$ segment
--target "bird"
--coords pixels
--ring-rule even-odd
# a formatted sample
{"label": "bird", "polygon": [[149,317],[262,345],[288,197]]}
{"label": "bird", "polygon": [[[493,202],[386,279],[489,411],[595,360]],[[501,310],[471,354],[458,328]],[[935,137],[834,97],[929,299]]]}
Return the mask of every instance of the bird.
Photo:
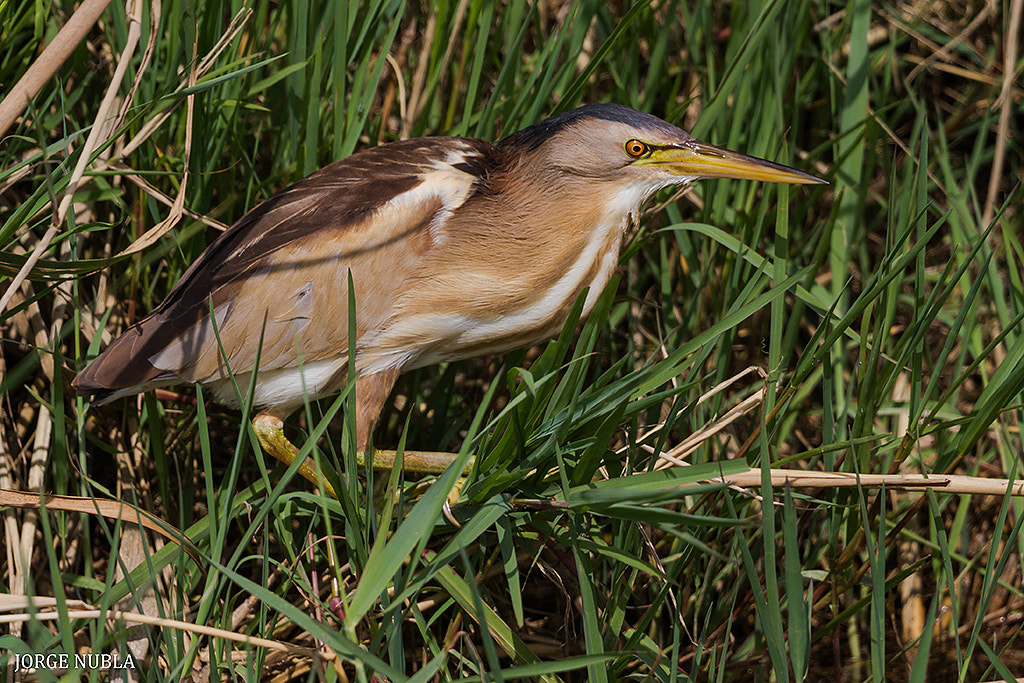
{"label": "bird", "polygon": [[[373,429],[400,374],[418,368],[532,346],[558,335],[579,295],[586,290],[582,313],[585,318],[617,268],[621,245],[645,201],[662,189],[714,177],[797,184],[826,182],[793,168],[705,143],[658,117],[622,105],[599,102],[557,114],[494,142],[465,137],[427,137],[389,142],[357,152],[315,172],[252,209],[213,242],[186,271],[161,304],[111,342],[72,382],[78,393],[97,405],[159,387],[196,383],[209,387],[218,403],[237,406],[235,386],[258,407],[253,426],[262,449],[288,465],[298,453],[284,434],[284,420],[305,403],[341,392],[355,372],[355,443],[360,455],[369,453]],[[422,463],[404,459],[405,470],[439,473],[455,458],[452,454],[424,453]],[[354,368],[349,368],[349,294],[354,298]],[[393,467],[392,451],[373,451],[375,467]],[[314,484],[325,485],[323,479],[307,461],[298,470]]]}

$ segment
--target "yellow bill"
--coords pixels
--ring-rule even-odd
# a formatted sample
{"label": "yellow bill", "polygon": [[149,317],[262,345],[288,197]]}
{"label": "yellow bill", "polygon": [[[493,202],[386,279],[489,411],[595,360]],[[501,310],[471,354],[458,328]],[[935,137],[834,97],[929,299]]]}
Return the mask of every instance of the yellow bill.
{"label": "yellow bill", "polygon": [[828,183],[822,179],[784,165],[732,151],[694,140],[675,146],[658,147],[647,157],[634,163],[666,168],[676,175],[695,178],[724,178],[753,180],[778,183],[807,184]]}

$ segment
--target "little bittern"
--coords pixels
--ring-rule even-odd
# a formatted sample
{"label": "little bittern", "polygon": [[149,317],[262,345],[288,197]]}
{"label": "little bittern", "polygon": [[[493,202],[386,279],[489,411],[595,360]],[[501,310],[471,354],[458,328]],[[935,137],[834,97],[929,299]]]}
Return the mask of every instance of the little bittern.
{"label": "little bittern", "polygon": [[559,114],[494,143],[460,137],[435,137],[394,142],[362,151],[312,174],[249,212],[208,247],[151,315],[127,329],[74,379],[75,388],[98,403],[160,387],[187,382],[208,385],[222,403],[236,404],[228,368],[246,396],[254,364],[260,359],[254,389],[257,433],[266,451],[288,462],[296,453],[281,432],[284,419],[306,401],[337,393],[347,383],[349,274],[354,284],[357,448],[366,450],[375,423],[398,376],[405,370],[533,345],[557,335],[581,290],[589,288],[582,313],[588,314],[617,265],[621,239],[645,200],[662,188],[705,178],[730,178],[806,184],[824,181],[788,167],[712,146],[651,115],[613,104],[596,104]]}

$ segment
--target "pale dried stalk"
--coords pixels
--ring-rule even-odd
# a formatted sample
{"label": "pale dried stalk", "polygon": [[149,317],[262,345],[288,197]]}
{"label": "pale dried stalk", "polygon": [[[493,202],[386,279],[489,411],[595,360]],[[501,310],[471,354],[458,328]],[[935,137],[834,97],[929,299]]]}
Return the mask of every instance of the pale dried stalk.
{"label": "pale dried stalk", "polygon": [[[916,64],[906,77],[906,83],[910,84],[924,71],[933,67],[943,70],[950,61],[958,61],[958,52],[961,47],[966,45],[967,39],[975,33],[979,27],[990,21],[995,7],[995,3],[983,3],[968,25],[961,30],[949,40],[940,45],[931,46],[932,51],[923,58],[917,55],[903,55],[910,61]],[[900,30],[906,30],[915,16],[919,14],[922,8],[914,8],[910,11],[903,10],[904,22]],[[986,82],[993,82],[987,74],[980,73],[976,70],[971,70],[964,77]],[[927,40],[917,32],[912,35],[926,45]]]}
{"label": "pale dried stalk", "polygon": [[[20,551],[20,534],[17,513],[12,509],[6,509],[3,514],[4,539],[5,551],[8,569],[7,582],[13,592],[18,592],[20,577],[24,575],[25,560]],[[7,435],[5,421],[0,418],[0,487],[13,487],[13,476],[12,467],[14,463],[14,458],[6,452]],[[9,633],[17,639],[21,636],[20,624],[12,624]],[[0,373],[6,372],[6,364],[5,359],[0,351]]]}
{"label": "pale dried stalk", "polygon": [[[125,178],[136,185],[144,192],[159,203],[169,207],[174,206],[175,200],[148,182],[131,167],[118,163],[107,165],[110,169],[118,172]],[[217,220],[183,207],[182,214],[213,228],[222,231],[227,230],[229,226]]]}
{"label": "pale dried stalk", "polygon": [[32,492],[18,490],[0,489],[0,506],[22,509],[37,510],[42,506],[52,511],[59,510],[90,515],[96,514],[112,520],[118,520],[139,525],[159,534],[183,548],[198,565],[202,562],[197,552],[184,535],[156,516],[130,504],[117,500],[68,496],[52,494],[41,494],[38,489]]}
{"label": "pale dried stalk", "polygon": [[[128,39],[97,115],[61,203],[50,227],[39,242],[0,300],[0,314],[7,309],[16,291],[58,233],[66,215],[74,193],[79,186],[92,153],[98,145],[101,134],[107,127],[101,124],[110,120],[110,114],[119,84],[123,78],[132,55],[138,44],[141,34],[141,5],[128,0],[126,12],[130,19]],[[241,29],[252,13],[252,9],[243,9],[236,15],[222,38],[182,83],[183,88],[207,72]],[[150,137],[169,116],[173,109],[173,105],[149,121],[133,139],[123,146],[116,147],[111,159],[119,159],[131,153]],[[179,218],[184,213],[183,196],[179,191],[179,196],[172,205],[172,216]],[[98,164],[96,170],[100,171],[110,166],[110,162]],[[122,109],[131,105],[131,100],[125,100]],[[166,233],[165,221],[161,225]],[[134,83],[130,92],[135,93]],[[181,204],[181,212],[175,208]]]}
{"label": "pale dried stalk", "polygon": [[75,193],[81,183],[84,173],[93,153],[99,145],[101,137],[117,98],[117,91],[126,74],[131,57],[138,45],[141,35],[140,23],[138,19],[141,12],[141,5],[133,0],[128,0],[126,10],[130,22],[126,43],[92,126],[58,208],[47,231],[35,247],[0,299],[0,315],[5,311],[14,295],[58,233],[64,223]]}
{"label": "pale dried stalk", "polygon": [[[220,55],[228,46],[253,13],[252,9],[243,9],[237,13],[221,39],[201,61],[195,71],[196,77],[200,78],[210,70]],[[173,112],[177,105],[177,102],[148,121],[140,130],[139,133],[122,147],[118,146],[112,156],[119,159],[126,157],[133,152],[152,136]],[[179,88],[187,87],[188,77],[184,77],[179,84]]]}
{"label": "pale dried stalk", "polygon": [[394,71],[398,94],[399,109],[400,115],[400,128],[403,140],[409,137],[407,96],[401,68],[396,59],[390,54],[386,54],[385,57],[388,63]]}
{"label": "pale dried stalk", "polygon": [[[909,644],[915,643],[919,634],[923,633],[925,627],[927,609],[923,600],[924,589],[922,576],[915,572],[902,579],[898,585],[901,607],[899,611],[899,625],[905,642]],[[897,541],[900,566],[910,566],[922,553],[921,543],[914,539],[902,537]],[[896,405],[907,405],[911,398],[911,379],[905,370],[897,376],[892,391],[892,399]],[[894,434],[902,438],[910,429],[911,423],[909,409],[901,409],[895,416]],[[916,646],[910,644],[905,655],[911,663],[917,651]],[[900,498],[906,497],[906,493],[893,491],[889,493],[893,500],[897,506]],[[908,474],[910,464],[905,458],[900,464],[900,474]]]}
{"label": "pale dried stalk", "polygon": [[[191,94],[186,97],[186,119],[184,149],[184,167],[179,188],[168,215],[159,223],[137,239],[125,249],[119,253],[117,257],[122,257],[142,250],[157,242],[160,238],[177,224],[183,214],[185,198],[190,175],[189,169],[192,146],[192,137],[195,95]],[[193,53],[192,66],[189,71],[187,84],[190,89],[195,86],[197,79],[197,69],[195,65],[196,45],[193,45]]]}
{"label": "pale dried stalk", "polygon": [[[30,562],[39,519],[39,512],[31,508],[25,509],[16,537],[15,552],[20,556],[14,582],[10,592],[17,594],[25,594],[28,586],[28,574],[33,571]],[[52,421],[50,413],[45,405],[40,405],[38,409],[36,427],[29,465],[28,488],[33,491],[42,491],[45,467],[52,434]]]}
{"label": "pale dried stalk", "polygon": [[[42,357],[41,364],[51,384],[55,380],[54,360],[61,338],[60,331],[70,296],[70,282],[64,281],[57,287],[51,312],[51,325],[49,331],[45,329],[37,301],[29,309],[30,321],[37,330],[36,339],[40,349],[50,349],[53,353]],[[15,565],[15,579],[11,587],[12,593],[25,594],[29,585],[28,573],[32,571],[31,562],[39,519],[38,509],[25,508],[21,515],[21,526],[12,532],[10,542],[14,547],[18,560]],[[35,436],[27,473],[27,486],[30,491],[43,491],[45,478],[51,450],[53,423],[52,416],[46,404],[42,403],[38,408]],[[65,242],[62,251],[69,251],[69,246]]]}
{"label": "pale dried stalk", "polygon": [[52,77],[84,38],[105,10],[111,0],[85,0],[25,73],[3,99],[0,103],[0,138],[4,135],[17,118]]}
{"label": "pale dried stalk", "polygon": [[[136,74],[116,118],[110,130],[119,130],[127,119],[134,103],[134,97],[142,81],[143,74],[148,70],[159,36],[159,24],[161,16],[162,6],[160,0],[149,0],[150,22],[150,34],[139,65],[136,70]],[[138,20],[141,22],[141,15]]]}
{"label": "pale dried stalk", "polygon": [[[32,571],[31,560],[39,519],[38,510],[28,508],[18,516],[12,509],[5,517],[5,524],[7,551],[11,569],[10,585],[12,594],[25,594],[29,584],[29,575]],[[18,486],[25,486],[32,491],[42,490],[52,431],[52,421],[48,406],[44,403],[35,407],[35,432],[28,459],[27,482],[18,482]],[[33,302],[21,317],[27,323],[34,345],[41,349],[49,347],[47,331],[37,302]],[[53,359],[44,354],[40,360],[44,375],[53,383]],[[3,480],[4,486],[13,486],[15,481],[6,467]],[[32,297],[32,287],[26,284],[25,297]],[[14,628],[12,634],[19,630]]]}
{"label": "pale dried stalk", "polygon": [[44,596],[7,596],[14,599],[3,599],[0,603],[0,607],[7,612],[18,608],[26,611],[0,616],[0,623],[17,623],[31,620],[52,621],[59,619],[63,616],[69,619],[92,618],[102,618],[110,620],[122,620],[127,623],[150,625],[176,629],[185,632],[203,635],[289,653],[330,660],[335,659],[329,650],[326,657],[309,648],[294,645],[280,641],[261,638],[225,630],[178,620],[118,610],[103,610],[79,600],[66,600],[67,612],[63,614],[57,611],[42,611],[57,607],[56,599]]}
{"label": "pale dried stalk", "polygon": [[1014,80],[1018,46],[1020,41],[1021,22],[1024,11],[1024,0],[1013,0],[1010,9],[1009,25],[1004,43],[1003,79],[1001,91],[997,103],[1000,111],[994,157],[986,201],[982,219],[982,226],[987,226],[992,220],[1001,183],[1007,148],[1010,144],[1010,117],[1013,109],[1011,96]]}
{"label": "pale dried stalk", "polygon": [[[412,116],[416,116],[419,110],[419,102],[425,85],[427,69],[429,62],[430,46],[432,45],[436,28],[438,11],[435,7],[428,17],[423,34],[423,47],[419,54],[410,89],[408,105],[408,111]],[[404,137],[406,132],[404,128],[402,132]]]}
{"label": "pale dried stalk", "polygon": [[[701,405],[713,397],[737,383],[740,380],[751,374],[759,374],[763,379],[767,377],[763,370],[756,366],[749,366],[732,377],[724,380],[710,389],[698,398],[696,404]],[[665,423],[661,422],[639,434],[636,441],[644,441],[665,427]],[[624,445],[615,452],[620,455],[626,451],[630,446]],[[673,379],[673,386],[678,386],[675,379]],[[674,452],[681,447],[677,445],[673,451]],[[755,395],[763,395],[763,391]],[[687,443],[691,440],[687,438]],[[648,450],[653,451],[650,447]]]}
{"label": "pale dried stalk", "polygon": [[[426,72],[429,61],[429,47],[432,43],[433,35],[436,29],[436,23],[437,11],[429,16],[423,43],[424,47],[414,76],[413,86],[409,101],[410,120],[417,120],[426,104],[424,92]],[[439,72],[445,73],[451,60],[455,45],[459,43],[458,38],[466,13],[468,5],[468,0],[460,0],[456,9],[445,51],[440,61]]]}
{"label": "pale dried stalk", "polygon": [[762,404],[765,393],[764,388],[748,397],[732,408],[723,416],[712,423],[694,433],[670,451],[663,453],[659,455],[659,462],[655,465],[655,469],[663,469],[673,466],[684,466],[688,464],[681,460],[696,451],[702,443],[728,426],[744,415],[752,411]]}
{"label": "pale dried stalk", "polygon": [[[936,489],[944,493],[1024,496],[1024,480],[998,479],[960,475],[905,475],[856,474],[836,472],[811,472],[799,470],[773,469],[769,471],[772,487],[792,486],[802,488],[879,488],[883,486],[890,489],[913,490]],[[746,471],[707,480],[748,488],[761,487],[761,469],[750,469]]]}

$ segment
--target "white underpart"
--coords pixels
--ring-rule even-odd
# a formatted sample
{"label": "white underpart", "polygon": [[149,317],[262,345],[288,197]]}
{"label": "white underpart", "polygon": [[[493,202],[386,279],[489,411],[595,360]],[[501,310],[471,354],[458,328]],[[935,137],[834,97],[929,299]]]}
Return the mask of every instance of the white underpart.
{"label": "white underpart", "polygon": [[[254,395],[254,404],[258,406],[275,406],[296,407],[303,404],[306,400],[313,400],[329,394],[337,388],[330,382],[344,366],[348,358],[333,358],[306,363],[299,367],[284,368],[260,372]],[[229,404],[237,404],[236,395],[230,379],[215,380],[210,385],[218,401]],[[251,373],[245,372],[234,376],[243,399],[248,395]]]}
{"label": "white underpart", "polygon": [[[617,266],[620,241],[630,218],[635,216],[645,199],[662,187],[676,183],[667,181],[663,186],[640,183],[624,188],[607,200],[604,213],[605,219],[592,228],[586,245],[573,264],[541,298],[529,306],[506,315],[483,319],[456,313],[442,312],[406,317],[386,330],[370,334],[376,337],[369,345],[390,350],[375,354],[363,365],[358,368],[361,374],[369,374],[397,367],[412,369],[464,357],[459,352],[459,348],[472,347],[475,355],[490,352],[499,352],[543,341],[552,315],[567,301],[572,302],[584,286],[589,287],[583,310],[583,316],[589,314]],[[390,339],[403,340],[416,339],[446,341],[435,346],[411,350],[407,344],[389,343]],[[517,344],[509,344],[506,340],[520,335],[525,330],[537,330],[542,336]],[[501,283],[494,283],[484,274],[479,274],[481,285],[490,288],[508,286]],[[595,263],[600,263],[591,282],[582,281]],[[472,284],[467,283],[467,290],[472,290]],[[463,279],[474,277],[467,273]]]}
{"label": "white underpart", "polygon": [[434,199],[440,200],[442,206],[435,215],[429,226],[431,237],[435,245],[443,243],[444,239],[443,227],[452,213],[462,205],[471,192],[476,179],[473,175],[454,168],[454,164],[466,162],[467,153],[449,151],[445,159],[433,161],[432,169],[421,174],[421,183],[414,188],[394,197],[381,207],[381,211],[392,209],[403,209],[408,206],[416,206]]}

